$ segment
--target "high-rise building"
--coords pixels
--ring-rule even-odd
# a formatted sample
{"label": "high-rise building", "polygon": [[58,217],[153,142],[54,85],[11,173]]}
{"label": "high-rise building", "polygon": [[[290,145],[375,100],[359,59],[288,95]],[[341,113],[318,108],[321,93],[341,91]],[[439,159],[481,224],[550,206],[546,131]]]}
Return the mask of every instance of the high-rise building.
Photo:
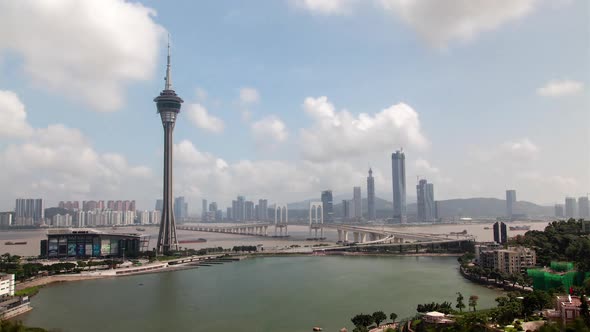
{"label": "high-rise building", "polygon": [[201,217],[202,221],[206,221],[207,217],[207,211],[208,213],[207,205],[207,201],[206,199],[202,199],[202,208]]}
{"label": "high-rise building", "polygon": [[590,217],[590,206],[588,196],[578,197],[578,217],[588,220]]}
{"label": "high-rise building", "polygon": [[354,204],[353,200],[344,200],[342,201],[343,213],[343,219],[346,220],[350,220],[354,218],[355,214]]}
{"label": "high-rise building", "polygon": [[434,199],[433,184],[429,183],[425,179],[421,179],[416,187],[417,191],[417,220],[421,222],[435,222],[435,204]]}
{"label": "high-rise building", "polygon": [[209,212],[216,212],[218,210],[218,206],[216,202],[211,202],[209,205]]}
{"label": "high-rise building", "polygon": [[329,223],[333,222],[334,221],[333,200],[332,191],[330,190],[326,190],[321,192],[321,199],[323,207],[323,212],[324,222]]}
{"label": "high-rise building", "polygon": [[245,201],[244,204],[244,220],[250,221],[254,219],[254,203],[251,201]]}
{"label": "high-rise building", "polygon": [[234,219],[238,221],[244,221],[245,219],[245,197],[243,196],[238,196],[236,202],[236,207],[234,210]]}
{"label": "high-rise building", "polygon": [[399,150],[392,154],[392,176],[393,198],[393,220],[400,223],[406,223],[406,183],[405,160],[405,154]]}
{"label": "high-rise building", "polygon": [[266,199],[259,199],[258,206],[258,214],[257,216],[258,220],[263,221],[268,221],[269,217],[268,216],[268,200]]}
{"label": "high-rise building", "polygon": [[369,171],[369,175],[367,178],[367,206],[368,210],[367,219],[372,221],[377,219],[376,218],[375,197],[375,191],[374,178],[372,175],[372,170],[370,167]]}
{"label": "high-rise building", "polygon": [[514,190],[506,190],[506,217],[511,221],[514,215],[514,206],[516,202],[516,191]]}
{"label": "high-rise building", "polygon": [[354,214],[354,218],[358,220],[362,219],[362,202],[361,191],[361,187],[353,187],[353,194]]}
{"label": "high-rise building", "polygon": [[436,222],[441,221],[441,201],[436,200],[435,202],[434,200],[434,216]]}
{"label": "high-rise building", "polygon": [[555,217],[560,217],[560,218],[564,217],[564,205],[560,204],[555,204]]}
{"label": "high-rise building", "polygon": [[566,197],[565,200],[565,217],[568,218],[575,218],[576,216],[576,199],[573,197]]}
{"label": "high-rise building", "polygon": [[77,201],[61,201],[58,203],[58,207],[63,209],[72,210],[78,210],[79,208],[79,202]]}
{"label": "high-rise building", "polygon": [[495,222],[493,226],[494,241],[497,243],[501,244],[505,244],[506,243],[508,239],[507,232],[507,227],[505,223],[503,222]]}
{"label": "high-rise building", "polygon": [[15,217],[14,224],[19,226],[26,225],[36,225],[40,224],[44,222],[44,208],[42,199],[32,199],[28,198],[26,199],[20,198],[16,200],[15,213]]}
{"label": "high-rise building", "polygon": [[175,92],[172,88],[171,76],[170,49],[168,44],[168,49],[167,66],[164,89],[159,96],[154,99],[157,105],[157,110],[160,115],[164,131],[164,166],[163,189],[163,208],[161,214],[161,220],[157,246],[157,254],[164,254],[174,250],[178,250],[178,245],[173,207],[173,181],[172,177],[173,167],[173,131],[177,116],[180,111],[183,101]]}
{"label": "high-rise building", "polygon": [[0,212],[0,226],[10,226],[13,224],[13,220],[14,212]]}
{"label": "high-rise building", "polygon": [[232,208],[233,207],[227,207],[226,210],[226,219],[231,220],[233,219]]}
{"label": "high-rise building", "polygon": [[155,210],[160,211],[162,211],[163,207],[163,201],[162,199],[158,199],[157,201],[156,199]]}
{"label": "high-rise building", "polygon": [[174,199],[174,216],[176,220],[181,221],[188,217],[186,209],[187,209],[187,204],[184,196],[179,196]]}

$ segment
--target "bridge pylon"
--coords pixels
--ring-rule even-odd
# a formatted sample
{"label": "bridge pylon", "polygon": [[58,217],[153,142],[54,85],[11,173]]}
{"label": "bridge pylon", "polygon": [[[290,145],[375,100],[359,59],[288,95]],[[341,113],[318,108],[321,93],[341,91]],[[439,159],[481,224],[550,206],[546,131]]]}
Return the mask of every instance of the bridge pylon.
{"label": "bridge pylon", "polygon": [[309,209],[309,237],[312,238],[312,230],[315,231],[315,239],[318,239],[318,228],[320,232],[320,238],[322,239],[324,238],[323,233],[323,224],[324,220],[323,215],[323,202],[310,202]]}
{"label": "bridge pylon", "polygon": [[[288,236],[288,210],[287,205],[283,204],[276,204],[275,206],[274,235],[276,238],[277,232],[279,237]],[[283,234],[283,228],[284,230],[284,235]]]}

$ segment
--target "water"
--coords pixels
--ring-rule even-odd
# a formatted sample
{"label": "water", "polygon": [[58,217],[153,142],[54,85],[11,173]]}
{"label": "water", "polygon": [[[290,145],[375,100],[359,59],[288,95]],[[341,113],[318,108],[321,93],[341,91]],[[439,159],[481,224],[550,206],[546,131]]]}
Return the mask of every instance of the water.
{"label": "water", "polygon": [[34,310],[20,317],[26,325],[57,328],[63,331],[249,331],[296,332],[311,331],[312,326],[321,326],[326,331],[336,331],[344,326],[351,330],[350,318],[359,313],[371,313],[375,311],[395,312],[401,317],[412,316],[418,303],[454,301],[458,290],[467,298],[471,295],[479,295],[479,308],[491,307],[501,292],[467,282],[457,273],[456,257],[354,257],[332,256],[303,256],[299,257],[273,257],[248,259],[238,262],[189,270],[117,278],[66,283],[46,287],[31,300]]}

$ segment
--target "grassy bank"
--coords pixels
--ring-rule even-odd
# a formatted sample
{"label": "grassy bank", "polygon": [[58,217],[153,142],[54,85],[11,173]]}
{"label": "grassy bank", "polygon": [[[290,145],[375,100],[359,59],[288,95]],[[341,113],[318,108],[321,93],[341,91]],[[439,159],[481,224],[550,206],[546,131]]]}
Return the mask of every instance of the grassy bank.
{"label": "grassy bank", "polygon": [[35,295],[39,292],[42,287],[43,286],[30,286],[32,287],[25,288],[21,290],[16,291],[15,294],[17,296],[28,296],[30,297]]}

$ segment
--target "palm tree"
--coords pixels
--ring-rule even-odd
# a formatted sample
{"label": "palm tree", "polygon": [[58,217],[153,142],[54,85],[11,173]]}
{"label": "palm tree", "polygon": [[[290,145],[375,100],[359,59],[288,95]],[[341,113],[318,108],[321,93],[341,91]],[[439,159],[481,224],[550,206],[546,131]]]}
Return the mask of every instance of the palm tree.
{"label": "palm tree", "polygon": [[458,296],[456,300],[457,302],[455,307],[458,308],[462,313],[462,309],[465,308],[465,305],[463,301],[464,299],[463,295],[459,292],[457,292],[457,296]]}
{"label": "palm tree", "polygon": [[477,302],[479,298],[477,295],[471,295],[469,299],[469,306],[472,307],[473,307],[473,311],[476,311]]}

